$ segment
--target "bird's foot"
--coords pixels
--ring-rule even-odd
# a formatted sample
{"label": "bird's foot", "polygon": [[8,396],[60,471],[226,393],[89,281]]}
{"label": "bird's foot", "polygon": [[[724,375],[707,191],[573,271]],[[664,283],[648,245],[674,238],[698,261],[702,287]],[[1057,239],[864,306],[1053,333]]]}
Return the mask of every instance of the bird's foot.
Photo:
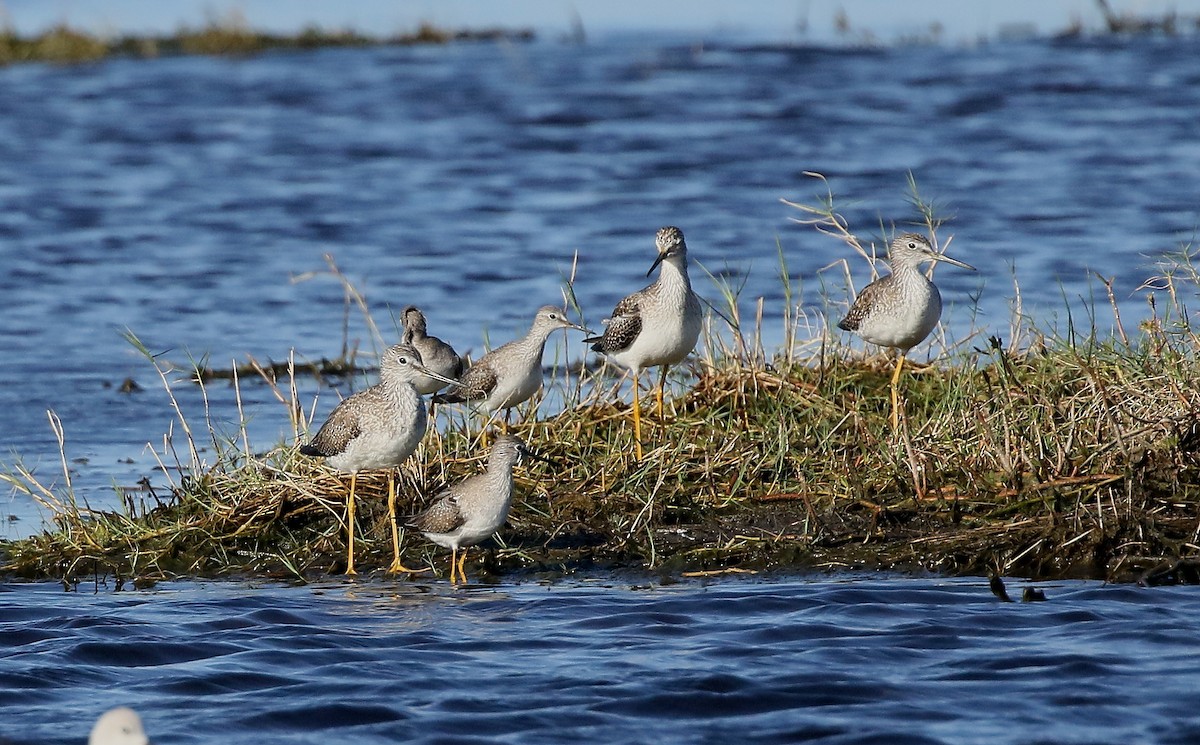
{"label": "bird's foot", "polygon": [[397,559],[392,562],[387,571],[388,574],[394,575],[402,573],[416,574],[432,571],[428,568],[415,569],[406,567]]}

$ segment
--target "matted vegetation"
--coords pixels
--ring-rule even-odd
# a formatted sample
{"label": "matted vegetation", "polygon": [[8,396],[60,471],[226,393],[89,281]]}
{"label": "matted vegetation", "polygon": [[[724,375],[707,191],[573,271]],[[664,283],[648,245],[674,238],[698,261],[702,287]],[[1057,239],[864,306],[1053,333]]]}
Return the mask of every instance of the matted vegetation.
{"label": "matted vegetation", "polygon": [[[888,358],[866,357],[819,320],[785,312],[787,344],[777,356],[762,354],[758,324],[741,321],[736,290],[726,287],[685,389],[671,400],[665,418],[645,417],[646,458],[634,461],[631,424],[605,369],[551,370],[549,396],[566,404],[549,417],[529,415],[512,429],[556,466],[531,463],[518,468],[518,500],[497,549],[472,554],[479,562],[471,573],[547,573],[634,566],[674,573],[709,573],[787,568],[899,568],[950,573],[1096,577],[1114,580],[1189,578],[1200,535],[1200,345],[1183,302],[1200,284],[1191,256],[1186,250],[1162,263],[1158,278],[1143,288],[1152,313],[1135,331],[1123,328],[1116,302],[1109,307],[1116,333],[1108,338],[1074,328],[1050,337],[1017,312],[1007,341],[980,335],[947,348],[947,358],[903,376],[904,415],[898,432],[889,425]],[[294,427],[294,437],[259,455],[245,439],[195,431],[181,414],[161,456],[184,474],[166,498],[112,512],[91,511],[76,504],[68,483],[54,491],[17,465],[7,479],[56,510],[54,531],[0,546],[4,573],[71,580],[99,571],[131,578],[250,573],[303,578],[341,570],[344,557],[346,479],[297,454],[313,409],[297,395],[293,376],[266,375],[254,384],[271,385]],[[443,410],[436,430],[401,472],[399,513],[414,513],[445,484],[478,469],[486,450],[477,441],[479,425],[459,410]],[[390,528],[386,520],[386,474],[368,473],[359,478],[360,566],[382,572],[390,560]],[[830,200],[805,209],[803,220],[865,252]],[[444,551],[411,534],[405,539],[404,562],[445,571]],[[914,188],[914,202],[931,233],[940,225]],[[210,439],[211,462],[201,460],[197,439]]]}

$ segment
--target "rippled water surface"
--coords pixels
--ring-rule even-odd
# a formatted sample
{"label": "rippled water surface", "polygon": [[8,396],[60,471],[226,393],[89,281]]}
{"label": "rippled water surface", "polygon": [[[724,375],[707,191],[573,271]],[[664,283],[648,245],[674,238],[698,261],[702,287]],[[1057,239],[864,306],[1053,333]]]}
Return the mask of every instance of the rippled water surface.
{"label": "rippled water surface", "polygon": [[1200,738],[1195,658],[1200,596],[1195,588],[1143,589],[1078,582],[1046,586],[1047,603],[1000,604],[983,581],[851,577],[634,585],[615,580],[471,587],[465,590],[401,583],[335,584],[297,588],[231,583],[162,585],[152,591],[63,593],[58,586],[0,585],[0,690],[4,690],[0,734],[19,743],[79,743],[96,715],[110,706],[131,703],[141,710],[154,742],[303,743],[345,742],[680,743],[777,742],[868,743],[1188,743]]}

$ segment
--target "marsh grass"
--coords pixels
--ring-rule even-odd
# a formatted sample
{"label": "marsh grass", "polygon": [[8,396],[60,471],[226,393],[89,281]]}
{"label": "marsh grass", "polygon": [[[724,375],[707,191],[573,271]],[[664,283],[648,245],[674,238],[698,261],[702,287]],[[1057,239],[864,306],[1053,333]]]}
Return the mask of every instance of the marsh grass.
{"label": "marsh grass", "polygon": [[272,50],[304,50],[329,47],[403,46],[471,41],[527,41],[533,38],[533,31],[499,29],[449,30],[423,24],[411,32],[388,35],[366,35],[346,30],[328,30],[310,26],[293,35],[270,34],[252,29],[241,13],[234,11],[222,16],[213,16],[201,27],[181,27],[173,34],[157,36],[108,36],[89,33],[63,23],[34,36],[21,36],[9,27],[0,28],[0,65],[28,62],[48,62],[60,64],[75,64],[92,62],[114,56],[144,58],[185,55],[248,56]]}
{"label": "marsh grass", "polygon": [[[891,363],[884,355],[868,355],[823,320],[837,313],[791,306],[795,294],[781,253],[780,274],[790,306],[779,315],[785,331],[784,349],[767,355],[761,338],[769,309],[741,299],[738,281],[716,273],[717,296],[692,368],[679,374],[665,417],[644,416],[645,459],[635,462],[626,388],[609,368],[570,363],[561,343],[555,347],[544,396],[523,409],[511,428],[556,465],[529,463],[517,469],[517,503],[493,550],[480,554],[485,572],[560,573],[629,565],[676,573],[859,567],[922,569],[948,573],[1099,577],[1112,580],[1179,578],[1179,567],[1200,552],[1200,345],[1186,308],[1200,281],[1191,247],[1183,247],[1140,291],[1151,312],[1136,329],[1125,329],[1110,283],[1100,280],[1103,303],[1085,309],[1086,327],[1073,326],[1058,336],[1021,315],[1018,286],[1010,332],[1020,345],[972,329],[959,341],[935,334],[936,363],[905,373],[902,427],[892,432],[887,392]],[[55,488],[18,464],[3,477],[54,511],[53,530],[3,546],[3,572],[73,581],[99,571],[125,578],[235,574],[308,577],[342,570],[346,480],[296,451],[313,424],[315,406],[298,395],[294,359],[283,375],[255,374],[255,385],[268,385],[292,425],[288,440],[257,453],[245,431],[238,371],[232,372],[242,426],[226,436],[209,417],[193,426],[170,394],[177,424],[157,448],[170,493],[124,496],[120,511],[99,511],[75,502],[63,456],[64,481]],[[399,514],[415,513],[443,486],[481,468],[480,420],[458,407],[439,407],[434,430],[399,473]],[[390,559],[385,473],[360,475],[360,564],[382,569]],[[803,208],[800,218],[842,242],[854,261],[875,255],[841,218],[831,196]],[[411,533],[404,541],[404,563],[446,569],[443,551]],[[944,227],[912,183],[910,189],[918,223],[933,233]],[[170,393],[167,363],[151,356],[130,333],[129,341],[145,353]],[[573,303],[573,271],[564,280],[566,301]],[[1113,334],[1096,331],[1111,316]],[[62,426],[51,412],[52,425],[62,441]]]}

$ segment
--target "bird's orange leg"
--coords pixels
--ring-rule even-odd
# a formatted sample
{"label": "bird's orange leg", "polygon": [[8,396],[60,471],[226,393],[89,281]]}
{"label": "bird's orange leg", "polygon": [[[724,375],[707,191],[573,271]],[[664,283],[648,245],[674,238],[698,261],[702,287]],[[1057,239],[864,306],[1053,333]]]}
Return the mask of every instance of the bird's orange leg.
{"label": "bird's orange leg", "polygon": [[400,539],[395,509],[396,493],[395,472],[390,470],[388,484],[389,484],[388,517],[391,528],[394,560],[388,570],[389,574],[408,573],[419,573],[429,571],[425,569],[410,569],[402,564],[399,551]]}
{"label": "bird's orange leg", "polygon": [[892,407],[891,416],[891,423],[893,431],[898,430],[899,410],[899,406],[898,385],[902,371],[905,358],[905,353],[898,354],[897,364],[893,375],[891,379],[891,403]]}
{"label": "bird's orange leg", "polygon": [[356,488],[357,472],[352,472],[347,507],[348,553],[345,575],[356,575],[357,573],[354,567],[354,548],[355,526],[355,492]]}
{"label": "bird's orange leg", "polygon": [[664,406],[664,391],[669,365],[663,365],[660,377],[659,385],[657,391],[657,414],[660,420],[663,418]]}
{"label": "bird's orange leg", "polygon": [[640,429],[640,418],[639,375],[635,373],[633,380],[633,410],[634,432],[637,462],[643,459]]}
{"label": "bird's orange leg", "polygon": [[463,566],[467,557],[468,549],[464,547],[458,561],[458,570],[461,581],[464,585],[467,584],[467,580]]}

